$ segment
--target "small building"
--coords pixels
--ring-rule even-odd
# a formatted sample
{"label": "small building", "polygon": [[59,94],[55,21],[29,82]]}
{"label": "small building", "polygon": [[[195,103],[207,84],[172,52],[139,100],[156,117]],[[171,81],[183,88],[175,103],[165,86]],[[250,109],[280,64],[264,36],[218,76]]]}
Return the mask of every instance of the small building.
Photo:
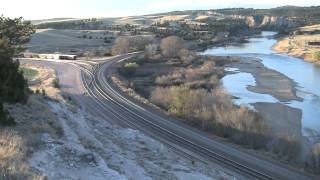
{"label": "small building", "polygon": [[47,59],[64,60],[75,60],[77,59],[77,55],[60,54],[56,53],[54,54],[43,54],[31,53],[27,52],[23,54],[23,57],[28,58],[32,58]]}
{"label": "small building", "polygon": [[308,45],[311,46],[320,46],[320,41],[312,41],[308,42]]}
{"label": "small building", "polygon": [[77,59],[77,55],[73,55],[59,54],[58,57],[58,59],[63,60],[76,60]]}

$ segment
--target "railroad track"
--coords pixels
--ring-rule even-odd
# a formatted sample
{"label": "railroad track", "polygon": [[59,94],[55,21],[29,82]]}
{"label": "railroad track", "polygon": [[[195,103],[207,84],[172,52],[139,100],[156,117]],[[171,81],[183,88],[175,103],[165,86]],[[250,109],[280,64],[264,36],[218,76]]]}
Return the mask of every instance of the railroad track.
{"label": "railroad track", "polygon": [[[149,111],[129,100],[116,90],[105,72],[113,63],[125,60],[131,56],[125,56],[114,61],[108,61],[95,65],[88,69],[82,66],[80,66],[83,85],[88,95],[91,96],[100,107],[111,114],[121,124],[141,131],[154,138],[159,140],[167,145],[172,149],[182,155],[188,158],[208,163],[214,162],[219,164],[244,176],[249,179],[261,179],[265,180],[276,179],[313,179],[308,176],[296,171],[286,169],[285,167],[276,165],[268,161],[262,161],[266,165],[275,166],[263,169],[262,167],[252,165],[252,162],[243,160],[241,161],[236,158],[220,151],[215,150],[202,144],[201,141],[198,142],[193,139],[191,140],[182,133],[180,133],[175,129],[164,125],[163,122],[171,122],[161,117],[154,113]],[[238,156],[242,156],[241,152]]]}

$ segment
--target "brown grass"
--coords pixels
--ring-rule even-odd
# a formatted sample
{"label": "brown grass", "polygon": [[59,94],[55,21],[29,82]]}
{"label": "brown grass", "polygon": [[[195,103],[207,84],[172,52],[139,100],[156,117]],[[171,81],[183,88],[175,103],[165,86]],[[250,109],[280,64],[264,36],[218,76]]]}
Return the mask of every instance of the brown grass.
{"label": "brown grass", "polygon": [[[34,94],[29,97],[27,104],[5,104],[6,108],[18,124],[14,127],[0,127],[0,179],[16,179],[21,180],[30,179],[44,179],[32,170],[27,163],[28,156],[31,154],[43,144],[41,137],[44,133],[50,134],[51,138],[59,138],[63,133],[62,127],[54,113],[50,109],[47,98],[41,95]],[[48,69],[41,67],[35,67],[28,65],[25,66],[35,68],[39,71],[39,75],[31,81],[32,88],[37,89],[41,88],[45,89],[50,95],[57,96],[59,92],[58,90],[50,91],[50,89],[54,89],[52,86],[52,80],[55,78],[53,70]]]}
{"label": "brown grass", "polygon": [[308,155],[307,160],[305,164],[307,169],[310,171],[314,172],[315,173],[320,173],[320,143],[316,143],[318,144],[314,144],[310,151]]}
{"label": "brown grass", "polygon": [[1,132],[0,133],[0,145],[1,143],[0,150],[0,159],[2,160],[9,159],[15,157],[21,157],[21,155],[24,151],[22,147],[23,145],[22,138],[19,136],[18,136],[16,132],[12,130],[8,130],[6,129]]}
{"label": "brown grass", "polygon": [[3,129],[2,127],[0,134],[0,179],[16,179],[20,180],[25,179],[40,179],[40,176],[34,174],[25,162],[26,152],[26,147],[22,137],[15,131],[13,130]]}
{"label": "brown grass", "polygon": [[43,178],[31,170],[27,162],[28,157],[43,144],[41,137],[44,133],[50,134],[50,136],[57,139],[61,136],[63,132],[62,128],[55,115],[51,112],[46,100],[40,95],[31,95],[26,105],[17,104],[13,105],[6,105],[12,117],[16,120],[17,124],[15,127],[0,128],[0,179],[39,179]]}
{"label": "brown grass", "polygon": [[215,66],[215,62],[213,61],[207,61],[197,67],[181,68],[169,74],[157,77],[155,81],[157,85],[164,86],[182,85],[182,84],[194,89],[200,88],[204,88],[208,90],[212,89],[220,84],[219,78],[217,77],[222,76],[223,72],[224,73],[222,68],[218,67]]}
{"label": "brown grass", "polygon": [[54,82],[57,78],[56,79],[55,71],[52,69],[47,68],[43,66],[37,65],[24,64],[22,67],[31,68],[31,69],[35,69],[38,71],[38,75],[32,79],[28,81],[29,86],[31,90],[35,92],[38,90],[41,92],[43,90],[45,91],[46,95],[54,99],[62,99],[62,97],[60,95],[60,90],[56,87],[54,87]]}

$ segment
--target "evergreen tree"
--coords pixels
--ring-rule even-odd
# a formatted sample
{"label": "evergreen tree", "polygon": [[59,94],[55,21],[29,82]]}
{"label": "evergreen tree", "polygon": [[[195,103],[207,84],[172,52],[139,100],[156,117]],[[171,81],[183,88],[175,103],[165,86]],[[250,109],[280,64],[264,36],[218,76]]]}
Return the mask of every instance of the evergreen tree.
{"label": "evergreen tree", "polygon": [[12,58],[18,55],[25,49],[23,45],[30,40],[31,35],[34,31],[33,25],[29,21],[25,21],[21,18],[12,19],[1,16],[0,19],[0,121],[3,124],[8,124],[8,121],[12,119],[7,116],[8,113],[3,108],[2,102],[25,102],[28,97],[28,87],[27,82],[24,78],[22,73],[19,69],[19,61]]}

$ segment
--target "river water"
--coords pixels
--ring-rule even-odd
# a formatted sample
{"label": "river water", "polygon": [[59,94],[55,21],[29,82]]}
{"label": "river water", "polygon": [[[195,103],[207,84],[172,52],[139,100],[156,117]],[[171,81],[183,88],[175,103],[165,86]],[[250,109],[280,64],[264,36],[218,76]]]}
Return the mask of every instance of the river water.
{"label": "river water", "polygon": [[299,101],[281,102],[269,94],[263,94],[252,92],[246,88],[250,85],[255,85],[255,78],[249,73],[240,72],[236,69],[227,69],[236,73],[226,75],[222,80],[225,88],[230,94],[239,98],[233,101],[237,104],[242,104],[253,107],[249,104],[259,102],[281,103],[302,110],[302,117],[301,121],[302,125],[302,132],[304,136],[312,136],[315,134],[320,134],[320,66],[306,62],[302,59],[288,56],[289,55],[279,54],[273,51],[272,47],[277,41],[270,37],[276,33],[272,32],[262,32],[262,37],[258,38],[251,38],[248,43],[235,46],[219,47],[208,49],[202,54],[209,55],[228,56],[233,55],[237,56],[254,57],[261,59],[263,64],[267,67],[275,70],[285,75],[297,83],[297,95],[303,99],[303,101]]}

